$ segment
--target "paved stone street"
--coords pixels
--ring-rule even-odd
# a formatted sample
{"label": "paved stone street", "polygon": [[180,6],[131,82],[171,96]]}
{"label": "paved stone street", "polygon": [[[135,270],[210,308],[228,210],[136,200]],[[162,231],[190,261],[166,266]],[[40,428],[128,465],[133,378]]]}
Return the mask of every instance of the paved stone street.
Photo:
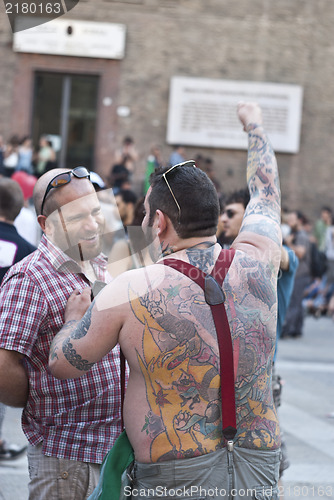
{"label": "paved stone street", "polygon": [[328,318],[316,319],[307,317],[304,336],[300,339],[280,340],[277,363],[277,371],[282,377],[284,381],[282,405],[279,410],[281,426],[285,433],[291,465],[283,477],[285,498],[323,499],[334,498],[334,418],[329,418],[330,413],[334,415],[334,323]]}
{"label": "paved stone street", "polygon": [[[334,418],[330,418],[329,414],[334,414],[334,323],[328,318],[315,319],[308,316],[305,325],[305,332],[303,338],[282,340],[279,344],[277,371],[282,377],[284,382],[282,405],[279,412],[282,427],[285,433],[291,467],[284,473],[282,490],[286,500],[290,498],[300,498],[306,500],[321,500],[334,499]],[[0,500],[27,500],[28,496],[27,489],[28,477],[26,457],[10,464],[0,464]],[[4,436],[8,441],[24,444],[25,438],[20,427],[20,410],[9,408],[5,417]]]}

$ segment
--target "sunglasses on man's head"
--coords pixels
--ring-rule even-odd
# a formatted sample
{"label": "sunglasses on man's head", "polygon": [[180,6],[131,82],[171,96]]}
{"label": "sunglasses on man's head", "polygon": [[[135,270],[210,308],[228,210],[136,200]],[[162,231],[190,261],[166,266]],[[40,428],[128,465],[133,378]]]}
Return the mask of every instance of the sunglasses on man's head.
{"label": "sunglasses on man's head", "polygon": [[43,210],[46,198],[51,189],[61,187],[71,182],[72,175],[78,179],[85,178],[90,179],[90,172],[87,168],[82,166],[77,166],[73,170],[56,175],[48,184],[42,201],[41,208],[41,215],[43,215]]}
{"label": "sunglasses on man's head", "polygon": [[162,175],[173,198],[178,209],[178,219],[180,222],[181,214],[181,209],[172,189],[171,188],[169,183],[166,177],[169,173],[179,167],[187,167],[189,166],[196,167],[195,162],[196,161],[190,160],[174,165],[171,167],[164,173]]}

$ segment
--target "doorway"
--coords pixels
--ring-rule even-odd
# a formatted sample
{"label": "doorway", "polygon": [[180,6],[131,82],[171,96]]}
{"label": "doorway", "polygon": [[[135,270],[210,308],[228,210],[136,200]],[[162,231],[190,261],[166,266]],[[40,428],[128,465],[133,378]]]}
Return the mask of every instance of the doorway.
{"label": "doorway", "polygon": [[56,151],[58,167],[72,168],[79,165],[83,165],[94,171],[94,154],[97,113],[97,104],[99,77],[94,75],[69,75],[46,72],[35,72],[32,130],[33,143],[37,146],[42,135],[47,135]]}

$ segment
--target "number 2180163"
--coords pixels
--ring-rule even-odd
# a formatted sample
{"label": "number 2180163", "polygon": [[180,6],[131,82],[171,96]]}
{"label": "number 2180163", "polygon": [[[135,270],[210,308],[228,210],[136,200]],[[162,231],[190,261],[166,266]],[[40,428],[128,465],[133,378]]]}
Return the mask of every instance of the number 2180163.
{"label": "number 2180163", "polygon": [[6,10],[6,14],[12,14],[16,15],[25,14],[63,14],[64,12],[61,2],[54,2],[56,3],[50,2],[22,2],[14,3],[6,2],[5,6]]}

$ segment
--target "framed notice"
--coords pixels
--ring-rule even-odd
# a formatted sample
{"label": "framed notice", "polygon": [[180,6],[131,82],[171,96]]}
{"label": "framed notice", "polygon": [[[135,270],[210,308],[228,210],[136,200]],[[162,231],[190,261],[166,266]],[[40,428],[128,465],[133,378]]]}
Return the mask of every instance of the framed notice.
{"label": "framed notice", "polygon": [[125,37],[126,29],[125,25],[119,24],[98,22],[58,19],[52,20],[43,24],[43,19],[38,20],[41,24],[37,25],[33,25],[28,30],[29,20],[31,24],[38,22],[36,18],[30,18],[18,17],[16,23],[17,32],[14,33],[13,42],[13,49],[18,52],[70,56],[115,59],[123,59],[125,47]]}
{"label": "framed notice", "polygon": [[295,153],[299,152],[303,90],[301,86],[296,85],[208,79],[187,77],[173,77],[171,81],[167,130],[167,143],[174,144],[231,149],[248,149],[247,135],[243,131],[236,112],[238,101],[255,101],[260,104],[263,112],[264,126],[276,152]]}

